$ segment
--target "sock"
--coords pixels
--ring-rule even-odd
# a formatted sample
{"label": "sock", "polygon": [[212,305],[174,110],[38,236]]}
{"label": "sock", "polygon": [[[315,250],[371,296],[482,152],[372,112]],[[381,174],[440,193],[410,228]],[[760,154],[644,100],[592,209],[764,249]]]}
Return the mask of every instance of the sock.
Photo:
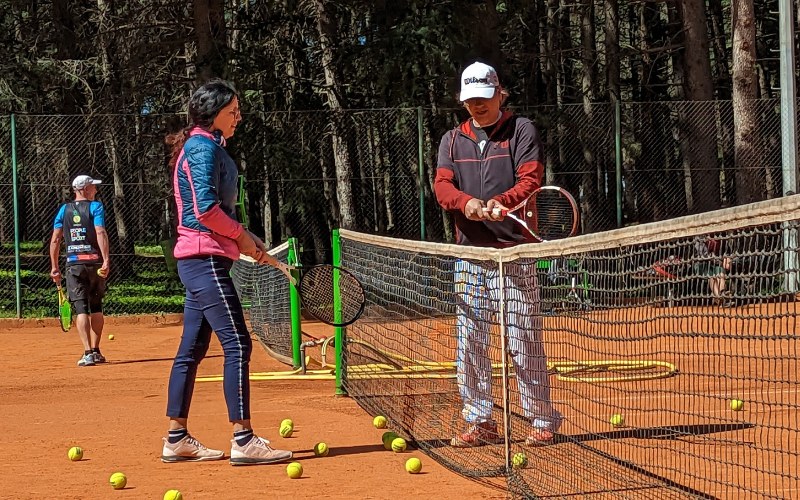
{"label": "sock", "polygon": [[85,356],[88,355],[92,354],[93,352],[91,349],[89,350],[85,350],[84,353]]}
{"label": "sock", "polygon": [[90,351],[94,353],[100,354],[100,352],[99,348],[94,348]]}
{"label": "sock", "polygon": [[246,429],[240,431],[234,432],[234,438],[236,442],[239,446],[243,446],[247,444],[254,436],[253,429]]}
{"label": "sock", "polygon": [[170,430],[168,432],[168,441],[170,444],[174,444],[178,442],[188,435],[188,431],[185,427],[184,429]]}

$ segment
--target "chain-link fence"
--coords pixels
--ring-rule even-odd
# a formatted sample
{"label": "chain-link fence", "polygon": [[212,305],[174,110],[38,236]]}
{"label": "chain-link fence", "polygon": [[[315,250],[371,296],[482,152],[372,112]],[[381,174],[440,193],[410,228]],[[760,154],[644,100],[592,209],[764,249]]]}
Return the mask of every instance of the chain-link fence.
{"label": "chain-link fence", "polygon": [[[23,316],[55,316],[56,298],[49,273],[48,243],[57,206],[71,199],[70,179],[83,172],[105,181],[100,190],[112,247],[112,265],[106,311],[112,314],[182,311],[182,285],[162,254],[173,234],[174,208],[165,133],[179,130],[186,122],[185,114],[167,115],[21,116],[15,118],[18,208],[13,207],[11,116],[0,117],[0,267],[2,316],[17,316],[17,299]],[[330,259],[330,231],[336,227],[405,238],[444,241],[452,239],[451,223],[438,207],[432,190],[439,138],[466,116],[463,110],[379,109],[368,110],[249,113],[228,146],[243,173],[250,228],[274,247],[294,235],[301,243],[303,263],[325,262]],[[582,233],[597,232],[629,224],[648,222],[781,195],[780,109],[778,99],[755,101],[756,132],[748,143],[756,163],[734,168],[733,104],[729,101],[624,103],[619,108],[606,104],[518,108],[517,112],[532,119],[540,129],[545,147],[546,182],[566,187],[580,201]],[[20,255],[20,287],[17,293],[15,256]],[[14,219],[19,223],[20,245],[15,251]]]}

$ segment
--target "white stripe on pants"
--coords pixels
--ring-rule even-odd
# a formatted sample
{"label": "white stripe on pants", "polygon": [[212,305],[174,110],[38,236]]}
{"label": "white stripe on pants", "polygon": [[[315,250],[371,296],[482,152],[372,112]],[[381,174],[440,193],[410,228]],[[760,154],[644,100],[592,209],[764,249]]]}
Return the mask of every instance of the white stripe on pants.
{"label": "white stripe on pants", "polygon": [[563,417],[552,405],[542,335],[542,318],[540,312],[540,300],[534,266],[515,263],[504,264],[504,284],[500,283],[499,271],[496,264],[488,265],[458,259],[455,264],[455,284],[458,297],[457,314],[457,382],[464,406],[462,413],[468,423],[477,423],[492,419],[492,374],[489,346],[491,322],[499,310],[499,301],[505,288],[506,329],[508,336],[508,347],[516,372],[523,413],[531,421],[534,428],[557,432]]}

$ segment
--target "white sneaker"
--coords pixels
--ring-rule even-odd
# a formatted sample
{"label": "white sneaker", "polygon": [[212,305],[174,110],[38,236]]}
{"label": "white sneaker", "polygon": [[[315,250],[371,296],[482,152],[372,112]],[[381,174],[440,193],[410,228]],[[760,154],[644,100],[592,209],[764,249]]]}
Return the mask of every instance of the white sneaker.
{"label": "white sneaker", "polygon": [[188,435],[176,443],[169,443],[168,438],[163,438],[164,444],[161,458],[162,462],[169,463],[189,461],[203,461],[220,460],[224,458],[224,451],[209,449],[190,435]]}
{"label": "white sneaker", "polygon": [[231,454],[230,461],[231,465],[247,465],[268,464],[280,462],[288,460],[292,458],[293,454],[289,451],[273,449],[269,446],[270,442],[255,435],[248,443],[243,446],[238,445],[235,439],[231,441]]}

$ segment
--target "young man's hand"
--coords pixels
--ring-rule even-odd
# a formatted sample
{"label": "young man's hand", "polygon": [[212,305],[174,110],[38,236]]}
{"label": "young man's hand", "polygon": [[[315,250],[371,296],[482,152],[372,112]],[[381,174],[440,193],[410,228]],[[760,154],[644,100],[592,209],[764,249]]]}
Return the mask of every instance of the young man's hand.
{"label": "young man's hand", "polygon": [[490,199],[486,204],[487,216],[488,219],[494,221],[500,221],[504,219],[506,213],[510,210],[498,201],[494,199]]}
{"label": "young man's hand", "polygon": [[463,212],[466,217],[470,220],[476,220],[474,221],[484,220],[488,217],[485,211],[484,212],[485,204],[483,201],[476,198],[472,198],[472,199],[468,201],[464,208]]}

